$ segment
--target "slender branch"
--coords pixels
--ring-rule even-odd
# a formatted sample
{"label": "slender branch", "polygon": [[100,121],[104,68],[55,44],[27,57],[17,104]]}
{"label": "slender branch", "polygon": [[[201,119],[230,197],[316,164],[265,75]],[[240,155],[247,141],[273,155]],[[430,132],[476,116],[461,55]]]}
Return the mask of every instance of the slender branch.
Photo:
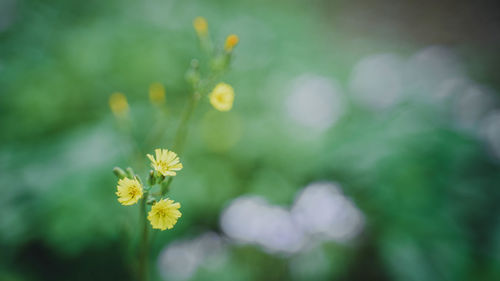
{"label": "slender branch", "polygon": [[149,254],[148,252],[149,248],[148,241],[148,227],[146,213],[146,203],[148,196],[148,191],[146,191],[141,201],[140,212],[141,212],[140,216],[143,224],[143,228],[141,238],[141,243],[139,259],[139,281],[148,281],[148,258]]}
{"label": "slender branch", "polygon": [[[195,91],[190,97],[189,101],[185,110],[184,111],[175,135],[173,147],[173,151],[180,155],[182,153],[187,135],[189,122],[198,103],[201,98],[200,93],[195,86]],[[147,276],[148,244],[148,229],[146,213],[146,203],[148,195],[147,190],[141,203],[141,216],[144,222],[143,226],[141,251],[139,269],[139,280],[143,281],[147,281]],[[173,177],[170,176],[167,180],[166,183],[161,185],[161,190],[160,192],[162,197],[169,192]],[[211,75],[208,81],[213,81],[218,75],[218,73]],[[153,238],[155,237],[155,233],[153,233]]]}
{"label": "slender branch", "polygon": [[169,177],[166,182],[166,183],[161,185],[161,197],[162,197],[168,193],[170,186],[171,182],[173,181],[173,177]]}
{"label": "slender branch", "polygon": [[200,98],[199,94],[196,92],[191,95],[186,109],[183,113],[182,117],[177,130],[174,142],[173,149],[177,154],[181,154],[183,149],[185,140],[187,136],[188,128],[188,124],[191,117],[197,105]]}
{"label": "slender branch", "polygon": [[[190,98],[188,105],[184,112],[176,133],[173,147],[173,151],[174,151],[180,155],[182,153],[185,142],[187,135],[189,122],[192,115],[197,105],[200,98],[199,93],[195,92]],[[173,182],[173,177],[168,177],[166,184],[162,185],[161,196],[163,196],[169,191],[172,180]]]}

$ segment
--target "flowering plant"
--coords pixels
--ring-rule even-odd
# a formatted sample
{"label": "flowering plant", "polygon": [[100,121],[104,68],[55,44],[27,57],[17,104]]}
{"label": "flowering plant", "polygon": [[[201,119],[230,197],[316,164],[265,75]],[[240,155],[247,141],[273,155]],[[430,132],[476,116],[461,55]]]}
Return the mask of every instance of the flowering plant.
{"label": "flowering plant", "polygon": [[[231,85],[219,81],[219,77],[228,69],[234,49],[240,39],[234,34],[228,35],[222,48],[215,48],[209,35],[208,24],[204,18],[198,17],[192,22],[202,48],[210,57],[210,69],[208,74],[204,75],[199,71],[199,61],[194,58],[185,76],[187,81],[191,84],[192,89],[189,100],[180,120],[172,145],[173,150],[159,148],[154,150],[154,155],[147,154],[152,166],[145,181],[130,167],[124,169],[117,167],[112,169],[118,179],[116,195],[119,203],[125,206],[139,204],[140,216],[142,220],[141,237],[141,244],[139,250],[139,256],[138,279],[143,281],[148,279],[148,266],[149,230],[148,221],[153,229],[163,230],[172,229],[182,215],[180,211],[181,204],[167,197],[172,182],[177,173],[184,168],[178,154],[182,152],[188,129],[189,121],[198,103],[204,96],[208,96],[209,103],[218,111],[228,111],[232,109],[234,98],[234,90]],[[125,96],[121,93],[113,93],[109,101],[111,110],[119,122],[129,129],[129,105]],[[161,83],[152,83],[149,89],[149,98],[152,104],[162,109],[165,105],[165,89]]]}

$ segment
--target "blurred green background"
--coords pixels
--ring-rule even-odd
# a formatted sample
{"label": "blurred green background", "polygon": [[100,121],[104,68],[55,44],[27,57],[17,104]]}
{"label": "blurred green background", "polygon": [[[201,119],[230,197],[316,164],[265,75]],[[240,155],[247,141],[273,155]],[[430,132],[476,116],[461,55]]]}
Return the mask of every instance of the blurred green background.
{"label": "blurred green background", "polygon": [[[146,158],[131,157],[135,146],[150,154],[155,147],[169,147],[191,88],[183,77],[193,57],[207,64],[192,27],[194,17],[205,16],[213,39],[220,44],[229,33],[236,33],[240,39],[230,71],[221,79],[236,88],[234,109],[227,113],[215,112],[205,98],[195,112],[182,160],[184,167],[172,185],[171,198],[182,203],[182,217],[172,230],[157,233],[152,246],[150,274],[153,280],[500,280],[500,110],[499,96],[500,46],[498,8],[494,1],[439,1],[397,1],[254,1],[126,1],[0,0],[0,280],[133,280],[138,228],[137,207],[122,207],[115,198],[116,182],[111,167],[131,165],[144,174],[148,164]],[[133,123],[131,136],[120,129],[108,106],[109,95],[119,90],[129,99]],[[155,81],[165,85],[167,113],[163,114],[148,101],[148,86]],[[159,124],[165,126],[165,138],[146,143],[144,136]]]}

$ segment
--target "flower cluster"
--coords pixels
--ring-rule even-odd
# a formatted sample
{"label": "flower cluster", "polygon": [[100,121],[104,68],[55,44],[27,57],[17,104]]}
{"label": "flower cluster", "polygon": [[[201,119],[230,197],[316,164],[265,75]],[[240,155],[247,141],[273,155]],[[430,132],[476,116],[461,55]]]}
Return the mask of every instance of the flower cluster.
{"label": "flower cluster", "polygon": [[[180,211],[181,204],[167,197],[173,179],[183,167],[177,153],[167,149],[156,149],[153,154],[146,154],[144,150],[149,150],[155,142],[163,142],[168,129],[166,119],[170,118],[170,112],[167,92],[163,83],[155,82],[150,84],[148,91],[149,100],[157,113],[157,124],[150,127],[151,131],[144,135],[144,141],[132,144],[134,155],[146,155],[151,162],[151,169],[144,182],[130,167],[124,170],[116,166],[113,171],[118,178],[116,189],[117,200],[120,204],[127,206],[138,204],[142,220],[141,243],[139,255],[138,274],[140,280],[147,280],[148,240],[148,221],[152,228],[161,230],[172,229],[182,215]],[[227,83],[221,81],[220,77],[227,71],[233,56],[233,52],[239,41],[238,35],[232,34],[228,35],[224,42],[218,46],[212,42],[207,21],[202,17],[197,17],[193,22],[193,26],[202,49],[209,60],[206,67],[201,67],[198,59],[193,59],[184,77],[191,87],[186,96],[188,100],[179,121],[173,140],[174,151],[181,152],[188,133],[189,122],[198,103],[203,97],[216,110],[224,112],[232,110],[235,97],[235,92],[232,86]],[[116,92],[110,96],[109,105],[122,132],[134,143],[137,137],[133,134],[133,113],[124,94]]]}
{"label": "flower cluster", "polygon": [[[193,22],[193,26],[197,34],[203,48],[206,52],[210,54],[212,60],[211,65],[211,76],[216,77],[226,69],[231,61],[233,50],[239,41],[239,37],[235,34],[231,34],[227,36],[222,50],[214,49],[208,31],[208,24],[205,18],[201,17],[197,17]],[[220,81],[212,90],[209,95],[210,104],[217,110],[222,111],[228,111],[232,108],[234,99],[234,89],[228,84]],[[200,84],[209,83],[212,81],[202,81],[197,75],[195,80],[190,79],[195,89],[200,89]],[[191,70],[189,74],[192,77],[195,73]]]}
{"label": "flower cluster", "polygon": [[[125,206],[136,204],[141,198],[145,202],[152,203],[152,207],[148,214],[147,219],[150,221],[152,228],[161,230],[170,229],[174,226],[181,215],[179,209],[181,205],[168,198],[162,198],[166,192],[165,186],[170,183],[164,179],[168,176],[175,176],[177,171],[182,170],[182,165],[179,158],[176,153],[167,149],[155,149],[156,158],[149,154],[147,156],[151,161],[151,166],[154,170],[150,171],[147,182],[145,186],[141,183],[139,176],[135,174],[131,168],[127,168],[126,172],[117,167],[113,170],[119,179],[118,182],[116,195],[118,196],[118,202]],[[157,185],[159,188],[159,193],[153,193],[152,191]]]}

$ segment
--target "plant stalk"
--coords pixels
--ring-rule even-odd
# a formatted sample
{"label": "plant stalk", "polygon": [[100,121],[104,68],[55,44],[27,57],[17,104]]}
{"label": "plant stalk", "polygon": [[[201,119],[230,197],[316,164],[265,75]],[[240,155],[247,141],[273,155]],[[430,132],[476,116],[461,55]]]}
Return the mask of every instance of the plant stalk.
{"label": "plant stalk", "polygon": [[[146,203],[148,196],[148,192],[146,191],[142,200],[141,201],[141,217],[143,220],[143,228],[141,238],[141,243],[139,259],[139,281],[148,281],[148,252],[149,248],[148,241],[148,229],[146,211]],[[187,106],[186,110],[184,112],[178,128],[177,130],[173,147],[173,150],[180,154],[182,151],[184,143],[186,138],[189,121],[197,105],[199,98],[199,93],[194,93],[191,97]],[[169,177],[166,184],[161,191],[161,196],[164,196],[168,192],[170,185],[173,180],[173,177]]]}
{"label": "plant stalk", "polygon": [[182,118],[177,129],[177,130],[174,142],[173,149],[177,154],[181,154],[183,149],[184,144],[187,134],[189,121],[197,105],[200,98],[199,94],[196,91],[190,98],[186,109],[183,113]]}
{"label": "plant stalk", "polygon": [[146,191],[141,201],[140,212],[140,217],[142,218],[143,228],[142,230],[140,251],[139,258],[139,281],[148,281],[148,258],[149,254],[148,235],[148,226],[146,214],[146,203],[148,196],[148,191]]}

